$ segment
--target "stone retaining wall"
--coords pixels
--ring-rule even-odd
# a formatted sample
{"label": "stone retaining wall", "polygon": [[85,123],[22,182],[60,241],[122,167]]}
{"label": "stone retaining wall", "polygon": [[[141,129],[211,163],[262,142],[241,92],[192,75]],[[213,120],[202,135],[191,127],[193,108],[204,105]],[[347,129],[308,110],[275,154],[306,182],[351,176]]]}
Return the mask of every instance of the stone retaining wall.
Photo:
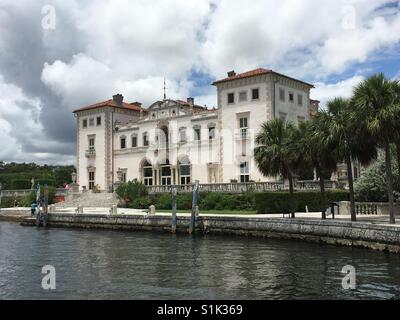
{"label": "stone retaining wall", "polygon": [[[366,223],[325,220],[279,219],[265,218],[229,217],[215,217],[199,216],[196,222],[196,232],[201,233],[241,235],[269,238],[276,238],[293,239],[349,246],[362,247],[400,253],[400,227],[381,225],[374,225]],[[51,213],[49,217],[49,226],[60,227],[95,228],[158,231],[171,232],[171,217],[158,215],[154,216],[132,215],[82,214],[78,215],[70,213]],[[190,217],[179,216],[177,220],[177,232],[187,232],[190,221]]]}

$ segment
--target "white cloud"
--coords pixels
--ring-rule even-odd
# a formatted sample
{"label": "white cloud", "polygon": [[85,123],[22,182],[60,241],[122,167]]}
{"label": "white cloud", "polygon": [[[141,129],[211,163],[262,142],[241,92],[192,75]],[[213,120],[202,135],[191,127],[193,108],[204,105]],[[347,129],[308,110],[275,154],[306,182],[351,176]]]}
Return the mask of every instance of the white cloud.
{"label": "white cloud", "polygon": [[377,10],[380,6],[394,1],[374,0],[333,1],[307,0],[302,1],[294,0],[276,1],[254,0],[248,7],[239,2],[233,2],[229,0],[222,0],[217,2],[217,8],[211,16],[209,27],[206,33],[206,40],[202,47],[202,57],[207,68],[213,75],[221,76],[228,70],[234,68],[240,71],[262,65],[290,73],[295,76],[322,78],[328,75],[340,74],[353,62],[364,62],[379,49],[400,42],[400,10]]}
{"label": "white cloud", "polygon": [[315,89],[313,89],[311,93],[311,97],[315,99],[320,100],[320,106],[325,107],[327,101],[336,97],[350,98],[352,94],[354,86],[361,82],[365,78],[361,76],[355,76],[336,83],[329,84],[321,82],[315,84]]}
{"label": "white cloud", "polygon": [[[1,139],[0,158],[2,160],[12,161],[43,162],[43,160],[48,163],[57,162],[71,163],[74,160],[72,156],[63,155],[62,150],[63,145],[56,141],[47,138],[42,124],[39,119],[42,107],[40,100],[28,97],[20,88],[12,84],[5,83],[2,75],[0,73],[0,135]],[[55,153],[45,152],[50,149],[59,149],[60,153]]]}
{"label": "white cloud", "polygon": [[[52,89],[55,93],[61,97],[64,105],[72,110],[80,106],[109,99],[117,92],[122,93],[128,102],[139,101],[145,105],[149,105],[157,99],[163,99],[163,83],[164,79],[161,77],[150,76],[134,80],[130,80],[122,74],[119,74],[115,69],[84,54],[77,54],[69,64],[61,61],[56,61],[52,64],[45,64],[42,74],[42,81]],[[178,81],[167,80],[167,96],[173,98],[188,96],[192,83],[186,80]]]}

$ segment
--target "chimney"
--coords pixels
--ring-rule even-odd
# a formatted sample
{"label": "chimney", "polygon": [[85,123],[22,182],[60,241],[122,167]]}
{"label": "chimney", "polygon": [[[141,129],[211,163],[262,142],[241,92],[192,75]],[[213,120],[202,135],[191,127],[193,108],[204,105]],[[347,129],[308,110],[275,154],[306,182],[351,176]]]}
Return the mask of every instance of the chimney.
{"label": "chimney", "polygon": [[115,94],[117,95],[113,95],[113,100],[118,106],[122,106],[123,99],[123,95],[119,94]]}
{"label": "chimney", "polygon": [[192,97],[188,97],[187,99],[187,103],[189,103],[192,107],[194,104],[194,98]]}
{"label": "chimney", "polygon": [[230,71],[227,73],[228,77],[232,77],[236,76],[236,74],[234,70]]}

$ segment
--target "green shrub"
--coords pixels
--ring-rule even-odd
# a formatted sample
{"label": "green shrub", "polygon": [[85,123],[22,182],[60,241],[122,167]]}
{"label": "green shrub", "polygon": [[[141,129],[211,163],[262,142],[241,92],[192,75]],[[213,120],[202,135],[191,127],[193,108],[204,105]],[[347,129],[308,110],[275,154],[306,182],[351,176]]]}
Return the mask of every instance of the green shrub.
{"label": "green shrub", "polygon": [[[380,154],[377,161],[367,168],[360,178],[359,178],[355,184],[355,193],[356,201],[365,202],[388,202],[388,194],[387,187],[386,178],[385,155]],[[393,182],[394,194],[397,201],[400,201],[399,192],[400,192],[399,177],[397,161],[393,160]]]}
{"label": "green shrub", "polygon": [[140,209],[149,209],[147,208],[151,205],[149,197],[145,196],[143,197],[139,197],[130,202],[128,205],[129,208]]}
{"label": "green shrub", "polygon": [[[263,193],[255,194],[255,204],[257,213],[262,214],[285,213],[290,213],[289,200],[289,192],[269,192],[267,193]],[[305,208],[307,205],[309,212],[317,212],[321,210],[321,195],[319,191],[304,191],[295,193],[295,203],[296,211],[301,212],[305,212]],[[332,202],[343,201],[348,201],[349,195],[347,191],[339,190],[326,190],[327,204],[328,207]]]}
{"label": "green shrub", "polygon": [[128,206],[136,199],[144,196],[147,195],[147,189],[145,185],[141,182],[136,179],[135,180],[127,182],[128,183],[123,183],[116,188],[116,193],[119,198],[120,199]]}
{"label": "green shrub", "polygon": [[[30,207],[32,203],[36,202],[36,191],[32,190],[29,194],[21,198],[20,206],[25,207]],[[54,200],[54,197],[56,192],[56,188],[51,186],[49,186],[48,189],[49,193],[48,194],[48,204],[53,204]],[[41,186],[41,197],[44,197],[44,188],[45,187]]]}
{"label": "green shrub", "polygon": [[191,210],[192,208],[192,193],[183,193],[177,195],[177,209],[180,210]]}
{"label": "green shrub", "polygon": [[14,190],[30,189],[32,184],[31,185],[31,181],[27,179],[13,179],[11,183],[11,189]]}
{"label": "green shrub", "polygon": [[15,202],[16,200],[19,204],[19,206],[24,206],[21,203],[22,197],[2,197],[1,201],[0,208],[10,208],[14,207]]}

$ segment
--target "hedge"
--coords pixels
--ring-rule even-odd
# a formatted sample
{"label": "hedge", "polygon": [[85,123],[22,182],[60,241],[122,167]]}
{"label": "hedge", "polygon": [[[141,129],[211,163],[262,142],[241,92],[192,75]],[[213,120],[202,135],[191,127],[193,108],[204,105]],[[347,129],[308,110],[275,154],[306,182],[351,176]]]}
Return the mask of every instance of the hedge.
{"label": "hedge", "polygon": [[[31,189],[32,184],[30,179],[13,179],[11,183],[11,189],[14,190],[22,190]],[[38,182],[41,186],[43,186],[47,184],[49,186],[55,186],[55,180],[53,179],[37,179],[39,180],[35,180],[35,186]]]}
{"label": "hedge", "polygon": [[21,206],[22,206],[21,202],[23,198],[24,197],[2,197],[1,201],[0,208],[10,208],[14,207],[15,201],[17,201],[20,207]]}
{"label": "hedge", "polygon": [[[217,193],[213,193],[200,193],[198,203],[200,210],[255,210],[255,204],[254,193],[235,194]],[[163,193],[165,194],[152,195],[136,198],[128,204],[128,207],[138,209],[146,209],[151,205],[155,205],[157,209],[164,210],[172,210],[172,197],[170,193]],[[177,195],[177,210],[191,210],[192,206],[192,193],[183,193]]]}
{"label": "hedge", "polygon": [[[255,194],[255,205],[258,214],[289,213],[290,212],[289,201],[289,192],[269,192],[267,193],[263,193]],[[295,198],[295,207],[297,212],[305,212],[307,205],[309,212],[317,212],[321,210],[321,195],[319,191],[305,191],[303,192],[297,192],[294,194]],[[349,201],[349,192],[342,190],[326,190],[327,206],[329,206],[331,202],[343,201]]]}

